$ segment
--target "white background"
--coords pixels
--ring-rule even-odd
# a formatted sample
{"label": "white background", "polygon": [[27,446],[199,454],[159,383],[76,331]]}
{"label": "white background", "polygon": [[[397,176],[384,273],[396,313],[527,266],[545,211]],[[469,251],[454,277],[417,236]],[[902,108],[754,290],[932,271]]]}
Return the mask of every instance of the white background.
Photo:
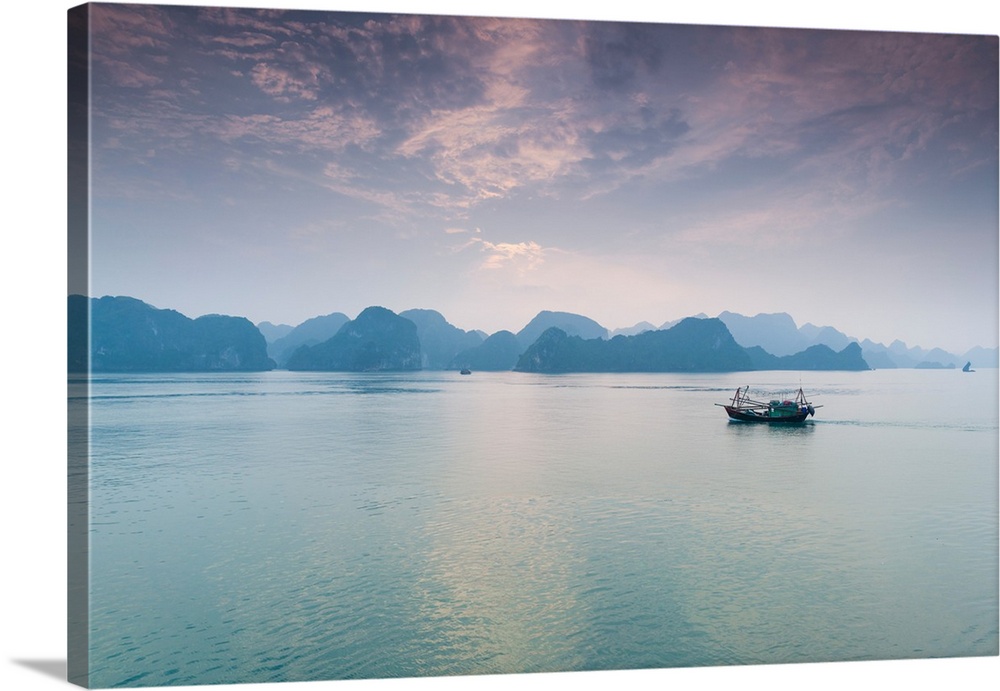
{"label": "white background", "polygon": [[[3,443],[2,519],[0,689],[25,690],[64,688],[66,651],[65,312],[66,280],[65,64],[66,12],[74,3],[45,0],[19,0],[5,6],[0,116],[3,120],[2,199],[0,349],[6,372],[0,383]],[[203,4],[434,13],[653,21],[684,23],[998,34],[997,9],[980,0],[961,0],[933,5],[846,0],[817,7],[813,3],[766,0],[751,3],[705,0],[683,7],[649,8],[647,0],[616,0],[612,2],[537,0],[481,0],[476,4],[451,0],[289,0],[232,2],[223,0]],[[738,686],[745,689],[994,688],[1000,679],[1000,658],[985,658],[639,671],[429,679],[239,685],[220,688],[268,691],[476,689],[582,689],[727,688]]]}

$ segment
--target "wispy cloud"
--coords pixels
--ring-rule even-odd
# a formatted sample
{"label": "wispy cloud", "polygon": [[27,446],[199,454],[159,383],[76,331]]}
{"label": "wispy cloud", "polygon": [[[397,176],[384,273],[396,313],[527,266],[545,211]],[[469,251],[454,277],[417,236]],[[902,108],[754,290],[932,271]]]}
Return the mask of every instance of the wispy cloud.
{"label": "wispy cloud", "polygon": [[263,143],[269,146],[279,145],[302,151],[313,152],[319,151],[340,152],[350,147],[366,148],[375,142],[381,134],[378,123],[363,114],[327,105],[323,105],[301,113],[299,118],[282,118],[272,115],[227,116],[205,122],[205,130],[225,140],[241,139]]}
{"label": "wispy cloud", "polygon": [[518,274],[524,275],[537,269],[544,263],[547,254],[554,251],[559,252],[553,248],[544,248],[538,242],[531,240],[514,243],[508,242],[499,242],[495,243],[478,236],[481,231],[477,227],[476,232],[477,236],[471,238],[461,245],[452,248],[452,252],[462,252],[473,248],[485,257],[478,265],[478,269],[488,271],[511,270]]}
{"label": "wispy cloud", "polygon": [[[944,135],[958,171],[983,149],[974,139],[989,137],[988,116],[996,97],[984,88],[956,89],[971,65],[984,59],[961,41],[932,36],[923,42],[887,34],[880,38],[824,33],[707,28],[696,30],[641,25],[405,16],[385,16],[303,25],[294,13],[226,9],[191,11],[108,7],[99,11],[94,32],[107,82],[145,94],[124,102],[104,120],[122,148],[130,146],[126,133],[142,139],[142,150],[197,137],[199,149],[212,139],[262,148],[281,147],[327,157],[325,167],[338,169],[337,190],[397,209],[455,217],[518,193],[581,199],[609,194],[635,181],[655,185],[707,176],[734,160],[767,159],[816,180],[865,180],[860,189],[892,184],[898,163],[922,154]],[[222,84],[235,98],[210,111],[197,105]],[[394,180],[395,190],[371,191],[378,178]],[[394,172],[402,165],[409,171],[406,183]],[[367,152],[364,157],[344,155],[351,149]],[[205,39],[204,23],[216,28]],[[701,60],[711,50],[712,64]]]}
{"label": "wispy cloud", "polygon": [[254,66],[251,72],[251,77],[254,84],[264,92],[282,100],[288,100],[295,97],[314,102],[318,97],[319,82],[318,77],[318,71],[308,70],[295,72],[281,66],[261,62]]}
{"label": "wispy cloud", "polygon": [[532,270],[544,261],[545,250],[537,243],[533,241],[514,243],[492,243],[484,240],[480,241],[483,250],[488,254],[481,267],[488,270],[499,269],[514,264],[521,270]]}

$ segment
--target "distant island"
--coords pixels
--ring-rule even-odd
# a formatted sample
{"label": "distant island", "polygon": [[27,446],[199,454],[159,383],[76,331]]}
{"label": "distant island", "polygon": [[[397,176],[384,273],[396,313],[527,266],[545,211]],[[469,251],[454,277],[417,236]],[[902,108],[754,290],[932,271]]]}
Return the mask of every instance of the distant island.
{"label": "distant island", "polygon": [[513,371],[545,373],[596,372],[724,372],[770,370],[802,370],[855,371],[892,367],[951,370],[967,360],[983,367],[997,367],[997,349],[975,348],[960,358],[938,349],[925,351],[896,342],[889,346],[849,338],[832,327],[797,326],[787,314],[745,316],[724,312],[715,318],[699,315],[654,327],[646,322],[613,333],[585,315],[543,310],[518,332],[500,331],[493,334],[458,329],[433,309],[411,309],[397,314],[379,305],[366,308],[353,320],[340,312],[314,317],[297,326],[261,322],[257,326],[241,316],[209,315],[191,319],[173,310],[156,308],[133,297],[88,297],[72,294],[68,300],[68,371],[77,372],[158,372],[263,371],[280,368],[298,371],[344,371],[365,372],[434,370]]}
{"label": "distant island", "polygon": [[838,354],[825,345],[814,346],[794,356],[776,357],[757,347],[746,349],[737,343],[723,322],[718,319],[687,318],[667,330],[648,331],[632,336],[618,335],[611,339],[583,339],[578,336],[570,336],[560,329],[553,327],[544,332],[520,357],[514,369],[518,371],[554,373],[559,372],[722,372],[764,370],[834,370],[861,371],[870,369],[862,357],[860,345],[852,343]]}
{"label": "distant island", "polygon": [[619,335],[609,340],[598,338],[584,339],[579,336],[571,336],[557,326],[549,328],[522,354],[515,367],[517,371],[550,373],[569,372],[716,372],[745,371],[754,369],[752,361],[746,350],[737,344],[721,320],[688,318],[668,330],[649,331],[633,336]]}
{"label": "distant island", "polygon": [[[267,344],[259,329],[246,318],[208,314],[193,320],[173,310],[155,308],[139,300],[128,297],[89,298],[72,294],[68,299],[68,371],[73,372],[167,372],[258,371],[274,369],[276,363],[267,356]],[[90,322],[90,338],[88,349],[87,328],[88,311]]]}
{"label": "distant island", "polygon": [[421,347],[416,324],[382,307],[368,307],[354,320],[341,327],[333,337],[319,344],[301,346],[292,354],[287,363],[287,369],[298,371],[410,371],[422,369]]}

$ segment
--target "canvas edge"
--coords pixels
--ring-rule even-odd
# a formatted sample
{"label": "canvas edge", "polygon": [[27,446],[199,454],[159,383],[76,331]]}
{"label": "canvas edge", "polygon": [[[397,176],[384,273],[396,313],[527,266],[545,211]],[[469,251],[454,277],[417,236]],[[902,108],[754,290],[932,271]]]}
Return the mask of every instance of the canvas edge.
{"label": "canvas edge", "polygon": [[69,297],[75,294],[86,296],[89,288],[90,40],[90,6],[86,4],[70,8],[67,14],[67,388],[67,681],[85,687],[89,686],[89,434],[90,427],[89,384],[86,378],[89,371],[89,304],[85,300],[75,304]]}

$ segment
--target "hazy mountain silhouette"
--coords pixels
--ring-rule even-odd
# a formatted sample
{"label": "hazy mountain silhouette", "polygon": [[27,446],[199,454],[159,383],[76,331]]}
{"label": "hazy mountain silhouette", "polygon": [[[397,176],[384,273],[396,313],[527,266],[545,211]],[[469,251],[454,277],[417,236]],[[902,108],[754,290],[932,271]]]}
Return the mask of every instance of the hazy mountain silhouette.
{"label": "hazy mountain silhouette", "polygon": [[704,313],[700,313],[682,318],[669,321],[662,324],[659,328],[659,330],[665,330],[669,329],[678,324],[682,321],[687,318],[703,319],[707,319],[712,318]]}
{"label": "hazy mountain silhouette", "polygon": [[427,309],[412,309],[400,312],[399,317],[411,320],[416,326],[421,352],[423,369],[439,370],[449,368],[453,360],[458,353],[475,347],[483,343],[483,338],[478,332],[461,330],[448,322],[439,312]]}
{"label": "hazy mountain silhouette", "polygon": [[789,355],[801,351],[815,343],[801,333],[790,315],[784,313],[768,314],[759,314],[753,317],[748,317],[724,310],[718,317],[728,328],[736,342],[746,348],[759,346],[769,353],[779,356]]}
{"label": "hazy mountain silhouette", "polygon": [[738,343],[747,348],[759,346],[772,355],[783,356],[799,353],[815,345],[824,345],[838,353],[855,341],[860,343],[864,360],[873,368],[913,368],[925,363],[959,366],[969,360],[983,367],[998,367],[998,349],[975,348],[960,354],[949,353],[937,348],[928,350],[918,347],[910,347],[898,340],[887,346],[866,339],[862,341],[845,334],[832,326],[817,326],[807,323],[798,328],[791,316],[785,313],[761,314],[751,317],[729,312],[722,312],[718,317],[724,321]]}
{"label": "hazy mountain silhouette", "polygon": [[287,324],[276,324],[266,321],[255,324],[269,345],[276,340],[288,335],[295,327]]}
{"label": "hazy mountain silhouette", "polygon": [[978,367],[995,368],[1000,364],[1000,356],[997,348],[988,348],[976,347],[960,354],[951,353],[938,348],[928,350],[918,347],[909,347],[898,339],[888,346],[865,339],[861,344],[865,358],[873,368],[907,368],[928,367],[927,363],[936,363],[944,367],[958,367],[969,361]]}
{"label": "hazy mountain silhouette", "polygon": [[647,331],[657,330],[657,327],[646,321],[642,321],[631,327],[622,328],[611,330],[609,336],[612,337],[620,335],[627,336],[637,335]]}
{"label": "hazy mountain silhouette", "polygon": [[970,363],[974,366],[992,368],[998,367],[1000,359],[997,348],[990,349],[979,347],[975,347],[966,352],[960,359]]}
{"label": "hazy mountain silhouette", "polygon": [[721,320],[687,318],[670,329],[650,331],[634,336],[617,336],[609,340],[597,338],[589,339],[569,335],[564,331],[555,327],[548,329],[522,354],[515,367],[516,371],[554,373],[583,372],[706,372],[745,371],[753,368],[750,356],[733,338]]}
{"label": "hazy mountain silhouette", "polygon": [[510,331],[502,330],[490,336],[478,346],[465,350],[454,357],[449,366],[453,369],[466,369],[482,371],[507,371],[513,369],[521,352],[517,337]]}
{"label": "hazy mountain silhouette", "polygon": [[286,365],[289,370],[332,371],[400,371],[421,369],[421,353],[416,324],[382,307],[374,306],[365,309],[357,318],[344,324],[334,336],[320,344],[299,346],[291,356]]}
{"label": "hazy mountain silhouette", "polygon": [[605,339],[609,336],[607,329],[588,317],[566,312],[555,312],[546,310],[540,312],[524,327],[516,335],[517,339],[523,352],[538,339],[541,334],[548,329],[554,327],[559,329],[571,336],[578,336],[584,339],[598,338]]}
{"label": "hazy mountain silhouette", "polygon": [[863,357],[861,346],[855,341],[845,346],[843,350],[837,352],[825,345],[814,345],[799,353],[779,357],[770,354],[757,345],[747,349],[755,370],[800,370],[807,371],[820,370],[867,371],[870,367]]}
{"label": "hazy mountain silhouette", "polygon": [[303,345],[314,345],[325,341],[332,337],[350,320],[348,316],[338,311],[327,315],[310,318],[292,329],[286,335],[275,340],[268,345],[268,353],[277,363],[278,367],[285,367],[288,360],[297,348]]}

